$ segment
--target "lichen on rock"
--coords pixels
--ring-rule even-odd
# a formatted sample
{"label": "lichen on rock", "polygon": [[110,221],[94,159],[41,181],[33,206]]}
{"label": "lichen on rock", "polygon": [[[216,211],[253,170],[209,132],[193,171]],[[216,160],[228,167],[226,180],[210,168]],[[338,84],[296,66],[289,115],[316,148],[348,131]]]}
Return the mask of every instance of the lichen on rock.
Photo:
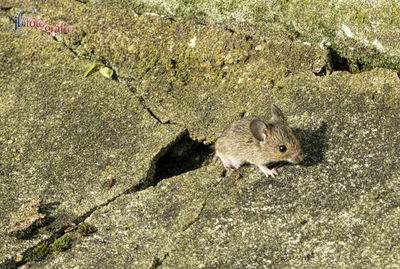
{"label": "lichen on rock", "polygon": [[6,230],[9,235],[14,235],[17,237],[23,237],[27,236],[31,233],[34,228],[34,226],[40,222],[45,219],[46,215],[40,212],[40,206],[41,200],[38,196],[30,199],[23,203],[21,207],[17,211],[12,213],[10,219],[9,225]]}

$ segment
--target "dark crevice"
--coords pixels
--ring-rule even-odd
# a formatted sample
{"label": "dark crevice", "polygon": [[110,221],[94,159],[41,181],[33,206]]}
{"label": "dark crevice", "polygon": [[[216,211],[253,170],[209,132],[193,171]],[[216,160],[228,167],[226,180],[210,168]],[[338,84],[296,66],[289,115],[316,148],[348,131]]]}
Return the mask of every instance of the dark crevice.
{"label": "dark crevice", "polygon": [[189,171],[197,169],[203,166],[211,157],[212,151],[211,147],[206,145],[201,142],[196,141],[191,139],[187,131],[176,143],[169,148],[165,155],[161,156],[157,162],[155,168],[154,182],[156,184],[162,180],[171,177],[179,175]]}
{"label": "dark crevice", "polygon": [[149,269],[155,269],[162,265],[163,261],[169,256],[169,253],[168,252],[164,254],[162,258],[157,257],[159,256],[154,256],[148,268]]}
{"label": "dark crevice", "polygon": [[197,216],[196,216],[190,221],[182,228],[182,232],[184,232],[188,229],[199,220],[202,213],[205,207],[207,199],[210,194],[209,192],[207,196],[205,199],[202,204],[202,208],[201,206],[200,211]]}
{"label": "dark crevice", "polygon": [[172,17],[171,17],[166,17],[169,21],[176,22],[178,21],[174,18]]}
{"label": "dark crevice", "polygon": [[[151,116],[159,122],[159,123],[163,124],[165,123],[163,122],[152,112],[150,108],[146,107],[145,108]],[[168,122],[164,122],[167,124],[171,123],[169,122],[171,121],[166,121]]]}
{"label": "dark crevice", "polygon": [[174,59],[170,59],[172,69],[176,69],[177,63],[178,62]]}
{"label": "dark crevice", "polygon": [[356,64],[358,69],[358,70],[363,71],[366,69],[364,64],[358,59],[357,60]]}
{"label": "dark crevice", "polygon": [[[100,204],[93,207],[84,214],[68,222],[72,222],[78,225],[82,223],[100,208],[104,207],[114,201],[122,195],[126,195],[144,190],[155,185],[163,179],[158,178],[156,181],[156,175],[165,175],[165,173],[160,173],[160,161],[165,156],[170,156],[172,152],[185,147],[180,147],[186,144],[182,141],[186,141],[188,137],[188,131],[186,130],[177,135],[176,139],[156,154],[151,162],[151,164],[146,176],[140,183],[135,185],[132,187]],[[23,252],[21,261],[17,262],[13,260],[7,260],[0,265],[0,268],[15,268],[26,264],[29,260],[29,253],[38,246],[43,244],[50,245],[58,238],[65,234],[65,230],[69,225],[69,224],[60,228],[56,231],[47,239],[41,241],[35,245],[27,249]],[[46,204],[43,209],[47,216],[51,218],[51,213],[55,208],[53,204]],[[193,149],[193,147],[189,147],[189,149]],[[189,154],[194,152],[190,151]],[[184,154],[185,157],[188,154]]]}
{"label": "dark crevice", "polygon": [[[242,61],[245,63],[247,63],[251,56],[249,55],[251,54],[247,55],[245,59]],[[250,49],[252,49],[251,47]]]}
{"label": "dark crevice", "polygon": [[312,72],[317,76],[324,76],[328,75],[333,71],[346,71],[352,73],[356,72],[358,70],[362,70],[362,66],[360,69],[360,64],[357,60],[357,64],[353,64],[346,58],[341,56],[336,50],[329,46],[328,51],[328,60],[329,62],[324,66],[323,66],[319,72]]}
{"label": "dark crevice", "polygon": [[0,10],[2,10],[6,11],[12,9],[12,7],[10,6],[2,5],[1,7],[0,5]]}
{"label": "dark crevice", "polygon": [[[176,138],[172,141],[165,147],[158,152],[154,157],[151,163],[151,166],[143,183],[144,187],[145,188],[149,188],[148,187],[157,185],[157,183],[161,181],[156,179],[157,176],[158,166],[160,159],[164,158],[164,156],[168,155],[168,152],[178,144],[184,137],[188,136],[188,131],[186,130],[178,134]],[[135,189],[131,189],[133,190],[126,192],[128,193],[132,193],[138,191]]]}
{"label": "dark crevice", "polygon": [[368,62],[367,60],[357,59],[357,60],[355,65],[357,70],[360,72],[368,71],[375,67],[377,67],[372,64],[373,63]]}
{"label": "dark crevice", "polygon": [[398,70],[394,67],[387,67],[377,64],[375,64],[368,59],[360,58],[353,59],[344,57],[339,54],[338,51],[331,47],[328,47],[328,54],[329,62],[318,72],[313,72],[317,76],[324,76],[329,74],[333,71],[346,71],[352,74],[368,71],[376,67],[380,67],[393,70]]}
{"label": "dark crevice", "polygon": [[318,72],[314,72],[314,75],[319,76],[323,76],[327,75],[327,69],[326,65],[324,66],[323,66],[321,70]]}
{"label": "dark crevice", "polygon": [[227,27],[225,27],[225,30],[229,31],[232,35],[233,34],[236,32],[232,29]]}
{"label": "dark crevice", "polygon": [[350,64],[347,58],[341,56],[337,51],[332,48],[328,48],[328,55],[331,62],[333,72],[334,71],[346,71],[351,72]]}
{"label": "dark crevice", "polygon": [[[171,59],[170,61],[171,63],[171,67],[173,70],[173,76],[175,77],[177,74],[177,70],[178,72],[177,67],[177,61],[175,59]],[[169,83],[169,84],[172,89],[172,82]]]}
{"label": "dark crevice", "polygon": [[72,48],[67,46],[66,46],[65,42],[64,44],[69,50],[71,52],[76,56],[78,56],[77,52]]}

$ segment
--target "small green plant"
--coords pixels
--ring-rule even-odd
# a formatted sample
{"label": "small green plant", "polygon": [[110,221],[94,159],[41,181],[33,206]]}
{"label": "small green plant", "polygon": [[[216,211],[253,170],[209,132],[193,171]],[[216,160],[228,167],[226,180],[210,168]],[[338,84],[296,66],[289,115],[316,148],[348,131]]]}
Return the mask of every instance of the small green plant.
{"label": "small green plant", "polygon": [[50,252],[50,248],[49,248],[48,244],[44,243],[39,245],[30,251],[28,255],[28,259],[32,261],[40,261],[44,259]]}
{"label": "small green plant", "polygon": [[150,266],[147,268],[152,269],[156,269],[158,267],[162,264],[162,261],[157,257],[155,255],[151,261]]}
{"label": "small green plant", "polygon": [[70,234],[65,234],[59,238],[56,239],[53,244],[54,248],[59,251],[63,251],[69,249],[71,245],[71,239],[72,241]]}
{"label": "small green plant", "polygon": [[21,231],[17,231],[10,233],[10,236],[13,236],[17,238],[18,239],[26,239],[30,237],[33,233],[34,232],[34,228],[32,227],[30,227],[26,229]]}
{"label": "small green plant", "polygon": [[91,225],[87,223],[84,222],[79,226],[78,231],[82,236],[88,236],[90,234],[95,232],[95,228]]}
{"label": "small green plant", "polygon": [[84,76],[85,78],[94,73],[99,71],[103,76],[109,79],[113,79],[114,75],[114,70],[109,67],[110,65],[109,61],[104,58],[102,56],[97,59],[96,60],[94,64],[88,68],[84,74]]}

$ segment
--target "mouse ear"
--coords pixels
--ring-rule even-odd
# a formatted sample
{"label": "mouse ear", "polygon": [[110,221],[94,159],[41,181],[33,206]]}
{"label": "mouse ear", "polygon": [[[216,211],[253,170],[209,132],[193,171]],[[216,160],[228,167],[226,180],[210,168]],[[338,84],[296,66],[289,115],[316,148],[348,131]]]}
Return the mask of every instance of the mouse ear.
{"label": "mouse ear", "polygon": [[272,104],[271,107],[272,116],[271,118],[271,122],[278,123],[284,123],[285,121],[284,115],[283,114],[281,110],[276,106]]}
{"label": "mouse ear", "polygon": [[262,121],[258,119],[257,119],[250,121],[250,130],[253,135],[256,139],[260,141],[264,141],[268,136],[267,128],[266,124]]}

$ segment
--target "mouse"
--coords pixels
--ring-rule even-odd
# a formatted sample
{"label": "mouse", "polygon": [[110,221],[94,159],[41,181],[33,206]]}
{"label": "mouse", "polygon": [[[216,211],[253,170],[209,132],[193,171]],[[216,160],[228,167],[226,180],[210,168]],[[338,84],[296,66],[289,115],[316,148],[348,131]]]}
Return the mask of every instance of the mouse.
{"label": "mouse", "polygon": [[215,142],[215,154],[213,158],[213,163],[220,159],[225,169],[230,170],[238,169],[243,163],[248,163],[256,165],[266,176],[274,177],[278,174],[276,169],[269,169],[267,165],[275,162],[284,161],[295,164],[300,163],[303,159],[303,154],[300,142],[295,136],[288,125],[282,112],[276,105],[272,104],[271,109],[272,116],[269,118],[261,116],[248,116],[234,122],[229,126]]}

